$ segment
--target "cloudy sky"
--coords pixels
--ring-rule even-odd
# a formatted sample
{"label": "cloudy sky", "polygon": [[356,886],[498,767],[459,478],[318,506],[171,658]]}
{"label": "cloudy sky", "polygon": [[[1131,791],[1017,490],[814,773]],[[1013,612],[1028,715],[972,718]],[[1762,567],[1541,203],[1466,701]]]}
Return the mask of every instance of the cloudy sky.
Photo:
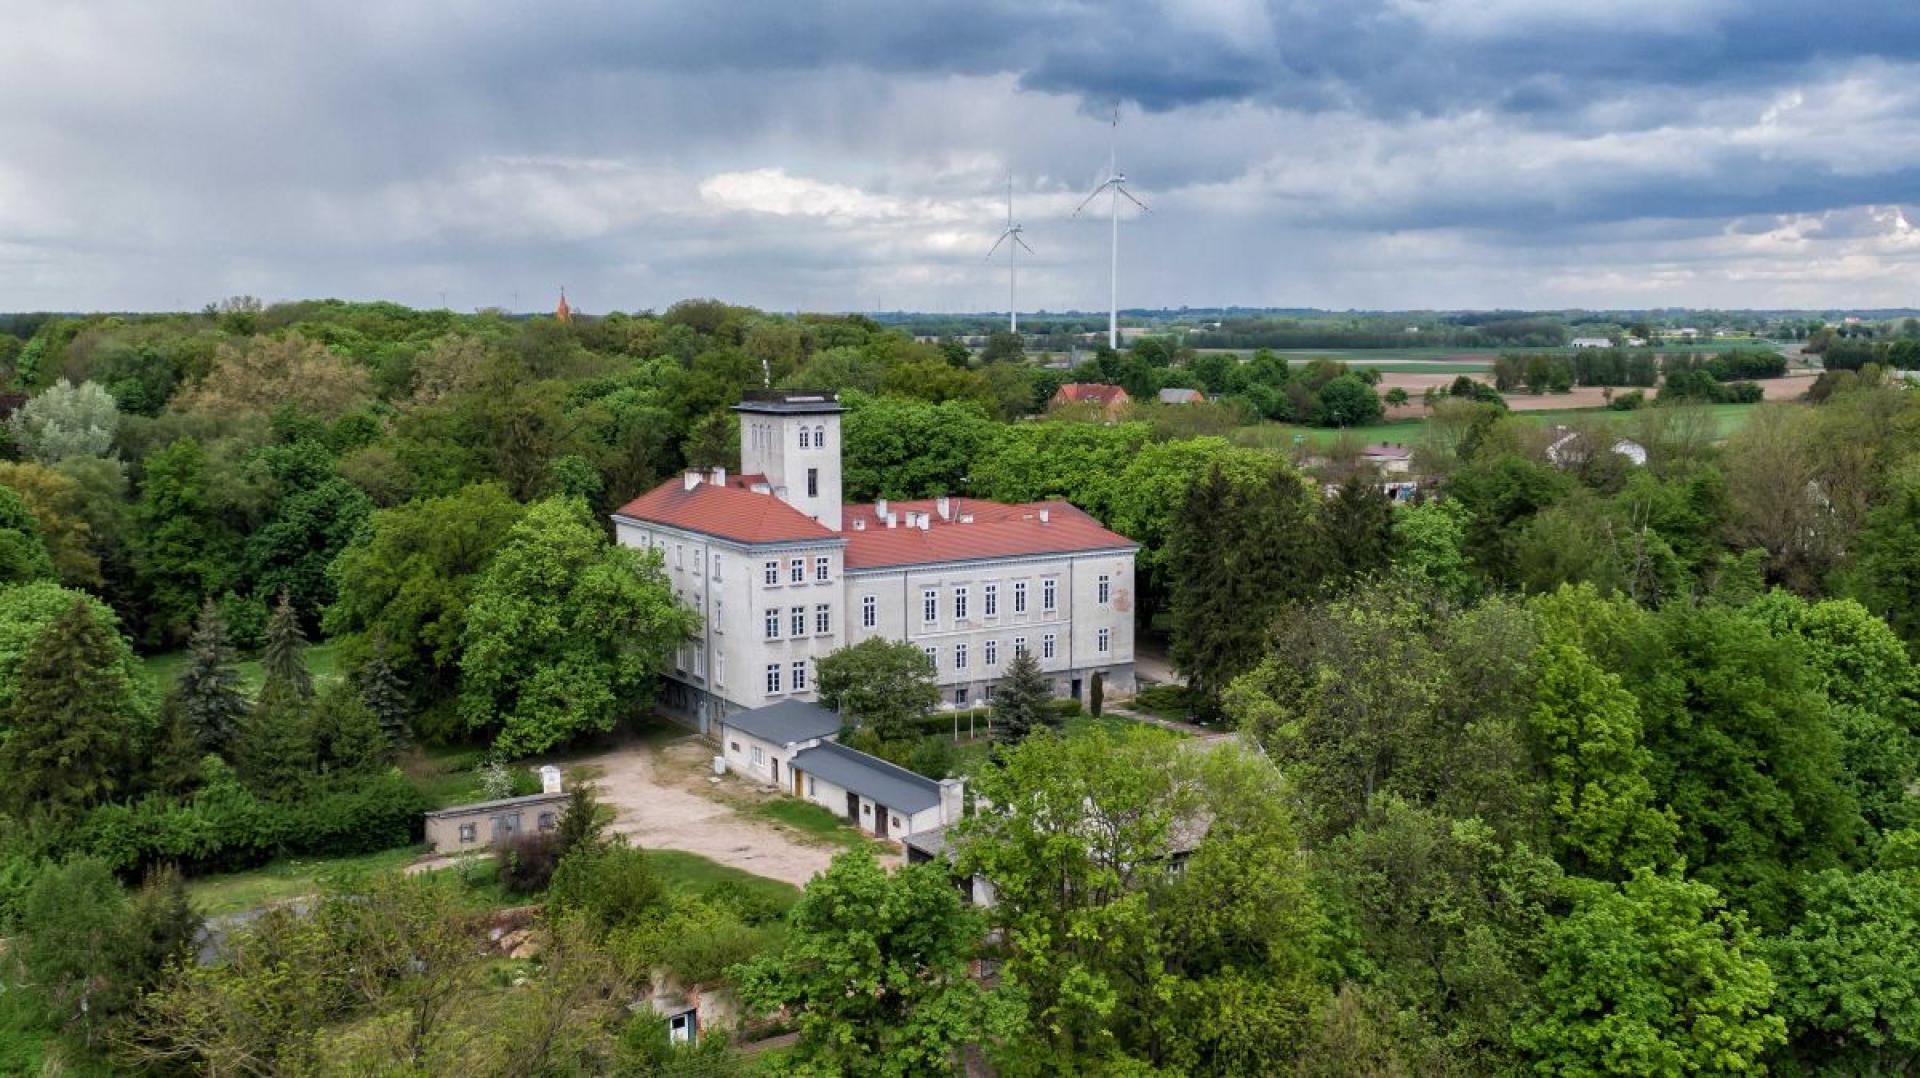
{"label": "cloudy sky", "polygon": [[1153,212],[1121,221],[1123,306],[1247,304],[1346,307],[1906,306],[1920,298],[1920,5],[1908,0],[1182,0],[1158,4],[1009,0],[491,2],[388,0],[0,4],[0,310],[194,308],[221,296],[391,298],[420,305],[549,307],[560,286],[582,310],[641,309],[704,294],[775,309],[1004,310],[1006,270],[981,258],[1003,224],[1006,175],[1036,256],[1021,267],[1023,309],[1102,309],[1108,296],[1105,222],[1070,215],[1104,172],[1116,103],[1120,165]]}

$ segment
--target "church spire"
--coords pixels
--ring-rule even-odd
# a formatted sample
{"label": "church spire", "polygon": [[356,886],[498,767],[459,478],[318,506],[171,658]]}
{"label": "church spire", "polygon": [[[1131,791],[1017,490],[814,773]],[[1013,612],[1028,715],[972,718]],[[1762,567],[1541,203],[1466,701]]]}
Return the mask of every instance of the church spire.
{"label": "church spire", "polygon": [[555,318],[562,323],[570,322],[572,312],[565,295],[564,285],[560,290],[560,298],[555,311]]}

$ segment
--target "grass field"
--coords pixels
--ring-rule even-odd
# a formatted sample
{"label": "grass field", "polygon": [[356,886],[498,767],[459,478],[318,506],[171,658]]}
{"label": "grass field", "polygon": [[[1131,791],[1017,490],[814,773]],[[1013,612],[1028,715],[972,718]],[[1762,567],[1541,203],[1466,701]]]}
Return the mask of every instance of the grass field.
{"label": "grass field", "polygon": [[[1247,447],[1284,450],[1294,447],[1296,436],[1305,440],[1303,444],[1319,449],[1330,447],[1346,439],[1362,444],[1387,443],[1418,446],[1425,437],[1427,418],[1413,418],[1348,429],[1317,428],[1277,423],[1264,423],[1237,428],[1231,436],[1236,443]],[[1597,417],[1622,425],[1628,424],[1635,413],[1598,409],[1567,409],[1510,413],[1516,418],[1542,424],[1561,424],[1573,419]],[[1718,438],[1724,439],[1741,428],[1761,404],[1716,404],[1704,406],[1713,418]]]}
{"label": "grass field", "polygon": [[648,851],[648,858],[669,890],[682,894],[698,895],[722,884],[729,884],[743,892],[750,898],[783,912],[799,900],[800,891],[792,885],[719,864],[699,855],[675,850],[653,849]]}
{"label": "grass field", "polygon": [[786,826],[812,838],[852,848],[869,842],[858,829],[850,825],[840,816],[818,804],[794,798],[782,797],[756,804],[748,810],[749,814],[759,816]]}
{"label": "grass field", "polygon": [[[162,694],[171,688],[188,659],[186,650],[179,650],[141,657],[141,672],[146,685]],[[317,685],[324,684],[338,676],[336,644],[324,643],[309,647],[305,654],[307,667]],[[249,694],[256,693],[264,681],[264,672],[258,659],[249,659],[236,664],[243,688]]]}
{"label": "grass field", "polygon": [[[1378,366],[1399,361],[1419,361],[1454,360],[1487,363],[1504,353],[1547,354],[1571,354],[1576,351],[1570,347],[1514,347],[1500,348],[1448,347],[1421,347],[1362,349],[1321,348],[1317,349],[1275,349],[1275,353],[1295,362],[1321,358],[1340,360],[1359,366]],[[1696,343],[1663,343],[1651,350],[1662,352],[1687,353],[1699,352],[1715,353],[1732,349],[1757,349],[1780,350],[1784,347],[1777,342],[1755,338],[1722,338]],[[1220,349],[1202,348],[1200,352],[1234,353],[1244,357],[1251,356],[1256,349]]]}
{"label": "grass field", "polygon": [[361,855],[335,858],[283,858],[252,870],[197,878],[187,881],[187,891],[202,915],[213,916],[238,912],[322,891],[330,881],[360,875],[399,871],[426,851],[424,844]]}

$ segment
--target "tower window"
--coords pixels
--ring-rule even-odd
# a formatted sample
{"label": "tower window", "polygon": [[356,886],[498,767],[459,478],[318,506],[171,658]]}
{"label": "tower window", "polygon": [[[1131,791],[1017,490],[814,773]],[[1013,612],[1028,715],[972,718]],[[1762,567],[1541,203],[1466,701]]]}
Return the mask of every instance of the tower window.
{"label": "tower window", "polygon": [[807,496],[811,498],[819,497],[818,468],[809,467],[806,476]]}
{"label": "tower window", "polygon": [[867,596],[862,598],[862,627],[870,629],[877,627],[877,599],[873,596]]}

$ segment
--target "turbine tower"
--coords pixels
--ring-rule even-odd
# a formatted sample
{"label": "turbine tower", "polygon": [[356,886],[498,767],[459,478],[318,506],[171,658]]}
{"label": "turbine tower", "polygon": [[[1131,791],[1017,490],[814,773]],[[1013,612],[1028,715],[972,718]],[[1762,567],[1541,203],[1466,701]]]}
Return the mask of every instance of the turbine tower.
{"label": "turbine tower", "polygon": [[1017,334],[1017,249],[1024,248],[1033,253],[1022,237],[1022,227],[1013,220],[1013,176],[1009,171],[1007,192],[1007,225],[987,254],[986,259],[990,261],[995,251],[1010,238],[1013,242],[1009,246],[1009,320],[1010,332]]}
{"label": "turbine tower", "polygon": [[[1117,152],[1114,146],[1114,141],[1110,140],[1110,158],[1108,175],[1087,197],[1074,212],[1076,219],[1102,191],[1110,193],[1111,273],[1109,347],[1118,351],[1117,312],[1118,251],[1118,201],[1122,196],[1145,212],[1149,208],[1125,188],[1126,176],[1117,169]],[[1113,112],[1112,125],[1114,132],[1112,138],[1117,140],[1118,108],[1116,104]]]}

